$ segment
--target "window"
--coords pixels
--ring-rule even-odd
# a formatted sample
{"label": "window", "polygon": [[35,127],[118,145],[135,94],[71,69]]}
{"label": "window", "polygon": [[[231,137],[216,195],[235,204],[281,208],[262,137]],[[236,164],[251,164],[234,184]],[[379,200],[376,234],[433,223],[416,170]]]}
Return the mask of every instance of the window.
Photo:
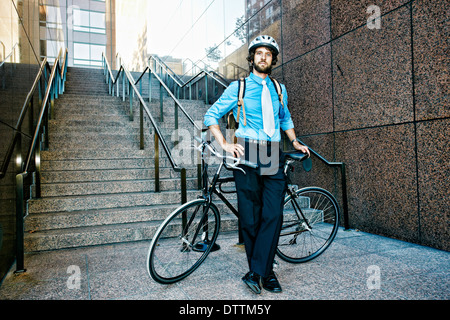
{"label": "window", "polygon": [[105,13],[85,10],[78,9],[74,8],[73,11],[73,30],[76,31],[96,33],[104,34],[106,33],[105,20]]}
{"label": "window", "polygon": [[53,28],[62,29],[62,22],[60,8],[52,6],[44,5],[40,5],[39,9],[40,11],[39,17],[40,21],[40,26],[45,26],[48,28]]}
{"label": "window", "polygon": [[97,66],[101,66],[102,52],[106,52],[106,45],[99,45],[84,43],[74,43],[74,65]]}

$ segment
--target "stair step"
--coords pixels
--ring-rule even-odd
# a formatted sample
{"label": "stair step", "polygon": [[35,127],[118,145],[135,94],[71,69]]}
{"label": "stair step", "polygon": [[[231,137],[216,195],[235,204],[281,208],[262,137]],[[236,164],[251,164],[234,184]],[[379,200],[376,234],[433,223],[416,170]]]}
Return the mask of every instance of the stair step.
{"label": "stair step", "polygon": [[[41,231],[26,234],[25,252],[30,252],[52,250],[79,247],[139,241],[151,240],[161,222],[159,219],[158,221],[151,221],[131,223],[124,223],[113,225],[106,225],[64,229]],[[237,217],[230,215],[223,215],[221,218],[221,232],[237,230]]]}
{"label": "stair step", "polygon": [[[41,184],[60,183],[89,182],[94,182],[128,180],[140,180],[155,179],[155,168],[139,168],[137,169],[101,169],[87,170],[67,171],[69,170],[61,171],[45,171],[41,173]],[[180,177],[180,173],[175,171],[170,167],[159,167],[159,174],[160,178],[176,178]],[[186,170],[186,177],[197,177],[197,167],[191,167]]]}
{"label": "stair step", "polygon": [[[59,160],[49,160],[41,161],[41,171],[65,171],[86,170],[111,169],[129,169],[152,168],[154,167],[154,158],[147,158],[125,159],[127,158],[109,159],[85,159],[65,160],[67,159]],[[170,164],[167,158],[161,159],[160,162],[161,167],[168,167]]]}
{"label": "stair step", "polygon": [[[147,206],[171,203],[180,203],[181,199],[181,194],[177,191],[163,191],[158,193],[153,192],[141,193],[126,193],[118,194],[96,195],[77,196],[55,197],[29,200],[28,205],[29,214],[38,213],[47,213],[65,211],[69,211],[89,210],[139,206]],[[199,192],[191,191],[187,191],[189,200],[196,196]]]}
{"label": "stair step", "polygon": [[[149,119],[145,115],[145,150],[139,150],[139,102],[135,97],[132,104],[134,120],[130,120],[130,98],[111,96],[101,69],[78,68],[70,67],[68,71],[65,92],[55,100],[52,118],[49,122],[49,150],[41,151],[41,198],[28,200],[27,207],[25,246],[27,252],[68,248],[150,239],[162,220],[181,204],[180,172],[174,171],[168,158],[160,143],[159,161],[160,192],[155,192],[154,131]],[[171,139],[175,122],[174,115],[175,105],[172,99],[163,93],[164,121],[160,121],[160,86],[153,78],[151,90],[152,101],[148,103],[148,78],[143,78],[142,94],[153,117],[160,127],[163,136],[177,163],[187,167],[187,201],[197,198],[200,193],[197,187],[197,155],[193,149],[191,153],[174,148]],[[191,116],[202,127],[203,116],[208,107],[203,101],[179,100]],[[196,134],[192,125],[180,110],[178,119],[182,138]],[[216,202],[224,216],[223,227],[237,229],[236,216],[229,217],[230,211],[222,202]],[[226,198],[235,204],[236,194],[228,194]],[[176,158],[183,153],[187,159]],[[35,185],[31,189],[35,195]],[[212,164],[211,170],[217,168]]]}
{"label": "stair step", "polygon": [[143,150],[132,148],[128,148],[126,149],[98,150],[63,150],[45,151],[41,151],[41,161],[50,160],[87,160],[85,159],[94,160],[105,160],[132,159],[143,159],[148,158],[153,159],[154,155],[153,150]]}
{"label": "stair step", "polygon": [[[122,208],[103,209],[93,210],[86,210],[67,212],[58,212],[50,214],[46,213],[41,213],[29,215],[25,222],[25,232],[30,233],[43,231],[67,229],[106,225],[115,225],[123,223],[131,223],[153,221],[157,221],[160,223],[172,212],[182,204],[178,203],[176,204],[165,204],[150,206],[138,206]],[[216,204],[222,216],[232,214],[225,204],[216,201]],[[232,200],[230,202],[236,205],[236,201]]]}
{"label": "stair step", "polygon": [[[174,191],[147,192],[108,194],[101,194],[78,196],[52,197],[28,200],[28,210],[29,214],[40,213],[48,213],[64,211],[94,210],[99,209],[118,208],[138,206],[148,206],[166,204],[175,204],[181,202],[181,192],[178,190]],[[187,190],[187,197],[188,201],[196,198],[199,194],[199,190]],[[236,194],[230,194],[228,198],[233,199]]]}
{"label": "stair step", "polygon": [[[107,194],[137,192],[148,192],[155,191],[155,182],[153,179],[149,180],[135,180],[109,181],[103,182],[61,183],[41,184],[41,197],[75,196],[84,195]],[[170,178],[172,179],[160,179],[160,191],[179,190],[180,179]],[[187,189],[196,189],[198,184],[197,178],[189,178],[187,181]]]}

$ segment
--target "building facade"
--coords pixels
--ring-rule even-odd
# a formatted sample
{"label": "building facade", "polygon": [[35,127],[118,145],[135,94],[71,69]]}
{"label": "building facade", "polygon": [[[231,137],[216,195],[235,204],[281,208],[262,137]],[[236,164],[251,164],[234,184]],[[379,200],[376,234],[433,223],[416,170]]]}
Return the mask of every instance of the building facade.
{"label": "building facade", "polygon": [[[269,34],[279,41],[281,53],[272,75],[287,86],[289,105],[298,137],[329,161],[343,161],[346,165],[349,227],[449,251],[449,201],[450,151],[449,55],[448,0],[402,0],[379,1],[327,0],[245,0],[243,18],[237,26],[234,14],[219,20],[208,14],[208,9],[228,13],[230,1],[215,1],[216,7],[204,6],[190,20],[191,25],[180,29],[166,41],[178,41],[173,48],[197,46],[196,39],[208,38],[207,46],[223,53],[218,70],[230,80],[245,75],[248,68],[246,59],[248,44],[257,34]],[[147,10],[157,10],[159,6],[149,6],[145,0],[133,0],[134,6],[127,0],[0,0],[0,53],[2,64],[0,70],[1,85],[0,106],[0,162],[4,159],[21,108],[43,57],[52,62],[61,48],[69,48],[69,66],[99,68],[103,51],[114,68],[118,51],[140,71],[147,57],[148,30],[160,27],[145,19]],[[14,165],[0,183],[0,276],[6,272],[13,258],[14,216]],[[313,158],[313,169],[308,172],[298,169],[294,180],[299,185],[318,185],[332,191],[343,204],[340,173]],[[125,45],[129,31],[126,27],[135,27],[136,47],[124,45],[122,51],[116,37]],[[221,36],[212,36],[212,29],[222,24]],[[130,23],[140,7],[144,7],[135,23]],[[182,6],[179,14],[190,14]],[[173,59],[189,59],[174,54]],[[24,130],[24,149],[28,135]],[[239,31],[240,37],[232,36]],[[189,4],[199,4],[193,0]]]}
{"label": "building facade", "polygon": [[[420,0],[366,1],[336,0],[302,0],[263,1],[247,0],[250,8],[260,8],[250,21],[264,20],[268,11],[278,12],[278,28],[267,32],[279,41],[281,48],[281,63],[272,73],[288,88],[289,104],[298,136],[312,148],[329,160],[341,161],[346,164],[350,228],[357,229],[449,251],[449,208],[450,200],[449,185],[450,165],[449,139],[450,135],[449,70],[449,54],[448,2],[443,0],[429,1]],[[299,185],[320,185],[332,190],[341,198],[340,174],[313,160],[313,169],[309,173],[297,171]]]}
{"label": "building facade", "polygon": [[114,0],[41,0],[38,2],[39,18],[39,38],[40,58],[46,57],[50,60],[54,59],[57,55],[60,48],[67,48],[69,53],[69,66],[90,67],[101,67],[101,57],[103,52],[110,58],[115,56],[115,27]]}

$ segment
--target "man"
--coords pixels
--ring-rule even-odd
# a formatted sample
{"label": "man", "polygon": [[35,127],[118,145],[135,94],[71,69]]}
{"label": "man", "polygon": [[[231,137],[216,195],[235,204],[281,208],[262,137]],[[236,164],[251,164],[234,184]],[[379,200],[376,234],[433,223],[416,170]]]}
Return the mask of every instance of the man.
{"label": "man", "polygon": [[237,139],[236,143],[226,141],[218,125],[218,120],[231,110],[237,117],[238,81],[232,82],[222,95],[205,114],[204,123],[209,129],[222,149],[227,152],[258,164],[257,169],[242,165],[245,174],[238,170],[234,170],[234,175],[238,200],[239,219],[250,271],[241,279],[256,293],[261,293],[261,287],[272,292],[281,292],[282,288],[273,271],[273,263],[282,223],[283,203],[286,190],[286,181],[283,171],[284,157],[278,145],[281,139],[280,128],[284,131],[296,150],[309,154],[308,148],[302,145],[297,141],[292,120],[287,105],[286,87],[282,84],[283,104],[280,104],[274,84],[270,77],[272,66],[276,64],[279,51],[279,46],[272,37],[265,35],[257,36],[250,44],[248,60],[250,68],[250,75],[246,78],[244,104],[239,116],[239,126],[235,133]]}

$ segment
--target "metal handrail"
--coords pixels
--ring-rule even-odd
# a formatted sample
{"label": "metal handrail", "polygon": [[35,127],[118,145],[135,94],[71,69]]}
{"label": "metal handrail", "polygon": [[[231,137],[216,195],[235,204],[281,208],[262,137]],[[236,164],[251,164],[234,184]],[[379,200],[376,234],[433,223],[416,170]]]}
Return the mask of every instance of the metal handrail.
{"label": "metal handrail", "polygon": [[344,227],[345,229],[349,229],[348,205],[347,187],[346,182],[346,168],[345,163],[341,162],[331,162],[327,160],[321,155],[316,151],[311,148],[306,144],[298,138],[296,139],[302,144],[306,146],[307,146],[310,151],[310,153],[314,155],[321,161],[328,166],[333,167],[339,167],[341,172],[341,180],[343,208],[344,223]]}
{"label": "metal handrail", "polygon": [[[194,68],[198,68],[200,70],[204,70],[208,67],[210,67],[209,65],[202,60],[200,59],[195,62],[189,58],[186,58],[183,62],[183,66],[187,60],[188,61],[191,63],[191,69],[190,69],[183,74],[182,77],[186,75],[187,73],[192,71]],[[204,67],[203,68],[201,67],[196,63],[200,62],[203,63]]]}
{"label": "metal handrail", "polygon": [[[39,84],[39,94],[41,90],[40,85],[40,81],[43,71],[47,64],[47,58],[44,58],[41,64],[32,86],[28,93],[20,113],[20,115],[15,127],[14,128],[14,135],[10,143],[2,165],[0,169],[0,179],[5,178],[9,163],[15,148],[17,140],[22,133],[21,128],[25,115],[28,110],[29,106],[32,108],[32,98]],[[32,117],[32,111],[28,114]],[[41,97],[39,97],[39,102],[41,102]],[[32,130],[31,126],[29,130]]]}
{"label": "metal handrail", "polygon": [[[17,41],[16,43],[11,50],[11,52],[3,59],[4,60],[0,62],[0,67],[3,66],[3,65],[10,56],[14,53],[15,53],[15,49],[16,47],[19,43]],[[5,51],[6,50],[3,50],[3,54]]]}
{"label": "metal handrail", "polygon": [[[176,80],[172,74],[176,74],[166,65],[161,63],[159,57],[151,56],[148,61],[156,61],[154,62],[160,66],[160,70],[164,69],[169,77],[173,80],[175,84],[177,84],[179,90],[186,88],[188,85],[190,89],[192,85],[204,78],[206,78],[206,82],[208,77],[212,79],[219,84],[225,89],[228,85],[221,80],[210,72],[205,69],[200,68],[200,72],[193,76],[187,81],[184,81],[181,79]],[[205,94],[206,103],[208,103],[208,94]],[[205,86],[207,93],[207,82]],[[174,87],[174,92],[176,91]],[[189,96],[191,97],[191,93]]]}
{"label": "metal handrail", "polygon": [[157,74],[154,71],[149,65],[148,68],[150,71],[156,78],[160,83],[161,85],[166,91],[173,100],[178,108],[180,108],[190,122],[194,125],[197,130],[201,130],[201,129],[195,122],[187,112],[180,102],[170,90],[167,86]]}
{"label": "metal handrail", "polygon": [[[64,83],[66,79],[67,65],[65,62],[67,60],[68,50],[66,49],[64,53],[64,61],[61,66],[60,58],[63,52],[61,47],[57,58],[51,69],[46,88],[42,101],[41,107],[33,137],[24,162],[22,164],[22,157],[21,152],[15,162],[21,166],[20,173],[16,175],[16,273],[24,272],[24,217],[24,180],[31,172],[29,171],[33,156],[35,157],[34,161],[36,168],[35,184],[36,194],[36,198],[39,198],[41,193],[40,186],[40,150],[48,148],[48,119],[53,117],[54,100],[59,94],[63,93],[64,87]],[[20,150],[20,138],[17,141]],[[45,138],[42,138],[42,131],[44,131]],[[44,66],[49,67],[48,61]],[[56,72],[59,68],[60,72]]]}
{"label": "metal handrail", "polygon": [[161,67],[161,65],[165,67],[166,72],[170,72],[171,78],[175,81],[176,81],[178,85],[181,85],[180,82],[184,82],[183,81],[180,76],[175,73],[166,63],[166,62],[159,57],[160,56],[152,55],[149,59],[149,60],[153,58]]}
{"label": "metal handrail", "polygon": [[224,87],[225,87],[229,86],[213,74],[218,72],[212,72],[205,70],[207,69],[202,69],[200,72],[195,75],[190,79],[184,83],[184,86],[188,85],[189,83],[202,74],[204,74],[210,77],[216,81],[218,83]]}
{"label": "metal handrail", "polygon": [[[122,71],[123,94],[123,98],[125,101],[125,81],[127,81],[129,88],[130,110],[130,120],[133,120],[132,113],[133,95],[136,94],[140,105],[140,148],[144,150],[144,132],[143,128],[144,118],[144,111],[150,121],[155,132],[155,136],[154,140],[155,144],[155,192],[160,192],[159,165],[159,143],[161,143],[166,154],[174,171],[181,173],[181,202],[184,203],[187,201],[186,178],[186,168],[178,165],[175,161],[163,135],[160,130],[140,92],[136,87],[137,82],[134,79],[131,74],[122,62],[115,78],[113,75],[109,63],[105,55],[102,53],[102,58],[104,74],[106,77],[106,82],[109,84],[110,94],[114,95],[114,86],[117,85],[117,96],[119,96],[119,76]],[[145,72],[149,69],[149,78],[153,73],[148,65],[139,79],[140,80]],[[183,112],[185,112],[184,108],[179,103],[177,99],[176,102]],[[151,96],[149,93],[149,98],[151,101]],[[157,75],[155,76],[161,81]]]}
{"label": "metal handrail", "polygon": [[[341,162],[331,162],[327,160],[316,151],[308,147],[313,155],[314,155],[320,160],[327,165],[331,167],[339,167],[341,172],[341,181],[343,201],[343,205],[344,225],[345,229],[349,229],[348,214],[348,200],[346,182],[346,174],[345,163]],[[204,76],[210,75],[207,71],[203,70],[188,81],[183,84],[186,85],[191,81],[200,76],[203,71],[205,74]],[[220,82],[218,83],[222,84],[225,88],[228,86]],[[298,139],[300,143],[305,144]],[[214,79],[217,81],[215,77],[211,77]]]}

